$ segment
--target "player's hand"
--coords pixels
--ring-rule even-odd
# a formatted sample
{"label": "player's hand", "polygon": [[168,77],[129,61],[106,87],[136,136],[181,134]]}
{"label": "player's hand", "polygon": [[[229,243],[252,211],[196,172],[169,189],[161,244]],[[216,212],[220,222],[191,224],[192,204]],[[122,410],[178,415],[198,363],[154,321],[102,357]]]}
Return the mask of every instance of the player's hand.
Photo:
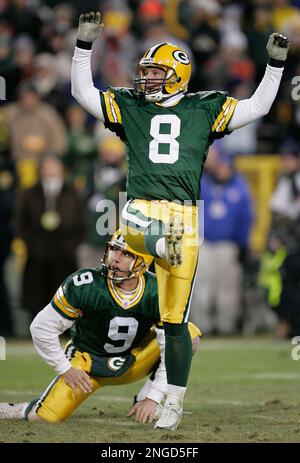
{"label": "player's hand", "polygon": [[90,378],[88,374],[82,370],[75,368],[71,367],[67,372],[62,375],[62,377],[64,381],[67,385],[71,387],[75,395],[78,393],[77,388],[81,389],[84,393],[88,394],[88,393],[92,392],[92,384]]}
{"label": "player's hand", "polygon": [[104,25],[101,21],[101,12],[91,12],[89,13],[81,14],[79,18],[79,23],[77,35],[77,39],[82,41],[89,42],[94,42],[100,35],[104,26]]}
{"label": "player's hand", "polygon": [[151,399],[147,398],[145,398],[145,399],[141,401],[136,403],[129,412],[127,416],[128,417],[135,417],[135,421],[142,423],[147,423],[147,422],[151,423],[153,420],[157,409],[158,403]]}
{"label": "player's hand", "polygon": [[286,37],[279,33],[272,33],[270,36],[266,46],[269,57],[276,60],[281,61],[286,61],[290,44],[289,40]]}

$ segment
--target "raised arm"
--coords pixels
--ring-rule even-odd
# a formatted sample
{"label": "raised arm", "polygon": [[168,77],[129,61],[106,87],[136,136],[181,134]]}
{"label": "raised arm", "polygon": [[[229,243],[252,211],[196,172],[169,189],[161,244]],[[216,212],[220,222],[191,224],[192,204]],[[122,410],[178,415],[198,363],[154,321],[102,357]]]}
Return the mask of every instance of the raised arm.
{"label": "raised arm", "polygon": [[94,85],[91,70],[91,62],[92,44],[100,35],[104,25],[101,22],[101,16],[100,12],[91,12],[89,13],[80,15],[79,22],[76,45],[72,62],[71,77],[71,91],[73,96],[84,109],[98,119],[104,121],[103,111],[102,110],[99,91]]}
{"label": "raised arm", "polygon": [[254,94],[248,99],[238,101],[231,119],[228,125],[228,129],[231,131],[241,127],[267,114],[269,111],[276,97],[282,76],[285,62],[287,58],[288,51],[290,44],[287,38],[278,33],[274,33],[270,35],[266,48],[269,56],[269,61],[267,65],[265,74]]}

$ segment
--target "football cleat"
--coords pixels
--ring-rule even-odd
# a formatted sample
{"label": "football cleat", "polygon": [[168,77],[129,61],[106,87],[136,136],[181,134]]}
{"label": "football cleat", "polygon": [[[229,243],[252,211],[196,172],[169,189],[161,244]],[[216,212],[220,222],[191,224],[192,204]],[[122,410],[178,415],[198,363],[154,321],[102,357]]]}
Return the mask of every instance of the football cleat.
{"label": "football cleat", "polygon": [[163,429],[168,430],[175,431],[180,423],[182,418],[183,408],[179,404],[166,402],[164,406],[162,411],[161,416],[154,426],[154,429]]}
{"label": "football cleat", "polygon": [[171,267],[176,267],[182,264],[182,240],[184,231],[183,224],[181,217],[177,215],[172,215],[167,225],[166,230],[165,236],[166,242],[166,259]]}
{"label": "football cleat", "polygon": [[28,405],[28,403],[19,403],[15,404],[11,403],[0,403],[0,419],[24,419],[25,417],[25,411]]}

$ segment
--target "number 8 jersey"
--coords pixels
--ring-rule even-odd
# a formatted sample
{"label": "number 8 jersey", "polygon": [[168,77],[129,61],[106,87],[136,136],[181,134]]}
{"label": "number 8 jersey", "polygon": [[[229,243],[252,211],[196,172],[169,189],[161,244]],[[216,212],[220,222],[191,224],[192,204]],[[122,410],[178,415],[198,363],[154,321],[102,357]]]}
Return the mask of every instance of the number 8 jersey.
{"label": "number 8 jersey", "polygon": [[126,143],[128,164],[127,193],[129,198],[138,199],[157,199],[191,201],[194,205],[200,197],[200,181],[209,146],[216,138],[220,138],[229,132],[227,127],[237,103],[236,99],[227,96],[227,92],[200,92],[193,94],[186,94],[175,106],[165,107],[157,103],[148,102],[143,98],[135,95],[133,90],[124,88],[110,88],[105,92],[100,92],[102,109],[104,114],[105,126],[116,133]]}
{"label": "number 8 jersey", "polygon": [[148,272],[140,276],[136,290],[125,296],[114,282],[101,274],[101,269],[81,269],[68,277],[56,292],[51,302],[52,307],[62,316],[75,322],[71,330],[73,343],[79,350],[100,356],[108,356],[127,353],[133,348],[139,345],[141,341],[149,332],[152,325],[160,321],[157,284],[155,276]]}

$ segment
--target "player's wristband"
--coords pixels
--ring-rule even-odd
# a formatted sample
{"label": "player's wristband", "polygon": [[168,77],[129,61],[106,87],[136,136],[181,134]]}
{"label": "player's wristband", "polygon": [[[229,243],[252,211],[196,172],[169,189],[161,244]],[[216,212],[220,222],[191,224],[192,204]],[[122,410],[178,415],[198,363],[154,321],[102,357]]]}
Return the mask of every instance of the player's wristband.
{"label": "player's wristband", "polygon": [[88,42],[77,39],[76,43],[76,47],[87,50],[91,50],[92,48],[92,42]]}
{"label": "player's wristband", "polygon": [[269,58],[268,64],[273,67],[282,68],[284,67],[285,61],[273,59],[274,58]]}

